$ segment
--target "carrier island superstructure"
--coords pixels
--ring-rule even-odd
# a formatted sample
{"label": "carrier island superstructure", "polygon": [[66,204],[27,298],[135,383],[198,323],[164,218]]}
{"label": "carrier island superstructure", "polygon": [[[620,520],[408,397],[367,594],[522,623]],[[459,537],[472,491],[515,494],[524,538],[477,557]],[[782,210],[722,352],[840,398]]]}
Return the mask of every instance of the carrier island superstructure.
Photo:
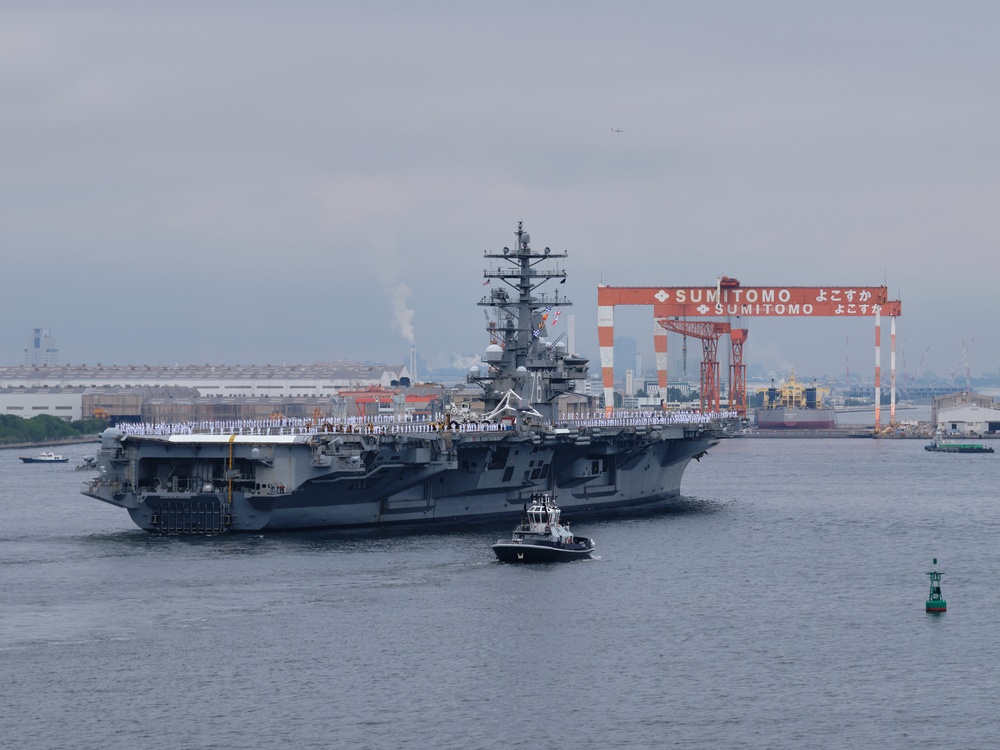
{"label": "carrier island superstructure", "polygon": [[444,414],[432,421],[349,424],[334,421],[301,425],[189,426],[177,429],[139,432],[111,427],[102,433],[95,477],[82,486],[83,494],[126,509],[135,524],[148,531],[166,533],[215,533],[433,523],[517,518],[533,493],[550,492],[573,517],[615,509],[668,503],[678,497],[684,467],[719,441],[733,422],[705,416],[677,418],[666,413],[634,417],[559,416],[559,401],[586,378],[588,360],[569,351],[565,341],[550,339],[548,319],[571,302],[557,290],[567,277],[564,269],[553,264],[568,254],[534,249],[520,222],[513,249],[485,253],[484,285],[490,288],[479,304],[487,310],[489,341],[481,365],[471,368],[467,380],[482,387],[484,412],[459,422]]}

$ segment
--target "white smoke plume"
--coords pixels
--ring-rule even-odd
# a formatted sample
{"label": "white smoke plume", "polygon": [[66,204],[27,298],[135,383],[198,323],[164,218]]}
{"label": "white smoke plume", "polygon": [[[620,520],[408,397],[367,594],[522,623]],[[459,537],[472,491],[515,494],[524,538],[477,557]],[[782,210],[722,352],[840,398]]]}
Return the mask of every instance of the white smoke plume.
{"label": "white smoke plume", "polygon": [[407,304],[412,292],[408,285],[401,283],[392,288],[392,300],[393,316],[392,327],[399,331],[400,335],[411,345],[415,342],[413,322],[414,312]]}
{"label": "white smoke plume", "polygon": [[473,355],[451,354],[449,364],[450,368],[466,370],[475,365],[482,365],[482,355]]}

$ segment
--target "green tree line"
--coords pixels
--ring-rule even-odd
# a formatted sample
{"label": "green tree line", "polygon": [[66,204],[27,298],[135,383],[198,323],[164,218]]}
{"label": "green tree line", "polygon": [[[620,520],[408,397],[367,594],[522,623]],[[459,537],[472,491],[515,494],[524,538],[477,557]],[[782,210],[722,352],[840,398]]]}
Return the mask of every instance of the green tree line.
{"label": "green tree line", "polygon": [[109,425],[106,420],[91,419],[68,422],[50,415],[39,415],[29,419],[11,415],[0,415],[0,444],[6,444],[28,442],[45,442],[62,438],[85,437],[95,437]]}

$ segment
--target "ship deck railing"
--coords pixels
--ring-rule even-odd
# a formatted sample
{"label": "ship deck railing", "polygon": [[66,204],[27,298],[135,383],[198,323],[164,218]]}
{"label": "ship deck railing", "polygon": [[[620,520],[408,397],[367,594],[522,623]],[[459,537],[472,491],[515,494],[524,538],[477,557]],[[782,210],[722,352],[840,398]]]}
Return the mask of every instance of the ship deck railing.
{"label": "ship deck railing", "polygon": [[[307,420],[235,420],[220,422],[158,423],[124,423],[116,426],[128,437],[168,437],[176,435],[251,436],[264,437],[289,437],[378,435],[436,435],[454,433],[483,433],[512,431],[514,427],[508,423],[470,420],[464,421],[439,419],[422,421],[380,417],[370,419],[350,418],[317,424]],[[725,425],[740,420],[737,412],[721,412],[703,413],[688,411],[650,412],[624,412],[609,416],[590,414],[564,417],[545,425],[534,424],[556,434],[591,428],[651,428],[667,426],[690,426]]]}

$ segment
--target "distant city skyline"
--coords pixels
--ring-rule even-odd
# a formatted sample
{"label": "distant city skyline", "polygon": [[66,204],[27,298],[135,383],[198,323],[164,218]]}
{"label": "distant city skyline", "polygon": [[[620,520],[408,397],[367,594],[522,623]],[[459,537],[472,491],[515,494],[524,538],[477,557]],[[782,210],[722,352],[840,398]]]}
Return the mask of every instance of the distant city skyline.
{"label": "distant city skyline", "polygon": [[[625,382],[626,370],[631,370],[638,388],[644,380],[653,380],[656,376],[655,359],[652,354],[652,339],[645,346],[634,336],[623,334],[615,337],[615,382]],[[793,371],[804,377],[832,379],[847,377],[855,383],[872,382],[874,375],[874,361],[857,362],[852,368],[846,349],[849,339],[845,337],[845,354],[844,369],[832,372],[821,372],[791,367],[768,367],[751,359],[747,364],[747,376],[752,379],[786,379]],[[700,342],[694,339],[687,341],[686,368],[683,338],[671,332],[668,336],[668,376],[671,381],[698,382],[702,350]],[[23,363],[28,366],[83,365],[97,366],[99,362],[62,363],[50,328],[34,328],[28,348],[23,349]],[[899,389],[907,382],[937,380],[952,382],[959,386],[963,386],[967,370],[964,350],[962,361],[943,374],[923,369],[923,358],[917,364],[919,371],[907,366],[904,352],[898,350],[896,368]],[[408,367],[417,362],[418,377],[421,372],[430,374],[448,372],[459,378],[466,369],[467,362],[458,362],[448,366],[431,368],[416,346],[410,346],[404,361],[378,360],[377,364],[389,366],[403,364]],[[882,382],[884,388],[889,388],[891,352],[888,345],[883,347]],[[729,352],[720,347],[719,358],[723,383],[728,381]],[[973,374],[970,362],[967,368],[971,377],[1000,379],[999,371],[984,371]],[[149,364],[170,365],[166,362],[144,363],[124,360],[103,363],[107,365]],[[313,365],[327,360],[313,360],[286,364]],[[342,356],[338,361],[373,362],[377,360],[356,360]],[[241,363],[220,361],[211,364],[233,366]],[[599,369],[595,366],[591,368],[591,376],[599,375]],[[568,316],[567,324],[572,325],[575,316]],[[473,354],[468,362],[479,361]],[[174,364],[199,364],[194,362],[179,362]],[[267,364],[277,363],[267,359]]]}

